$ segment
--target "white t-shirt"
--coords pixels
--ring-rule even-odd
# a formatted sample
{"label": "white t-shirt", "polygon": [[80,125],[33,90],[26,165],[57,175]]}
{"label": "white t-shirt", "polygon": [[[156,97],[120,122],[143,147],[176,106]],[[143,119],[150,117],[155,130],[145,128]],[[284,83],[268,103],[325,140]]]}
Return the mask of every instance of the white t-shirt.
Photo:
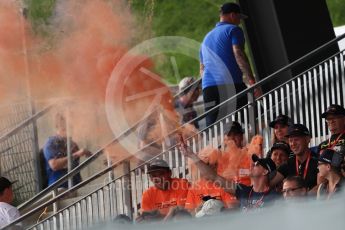
{"label": "white t-shirt", "polygon": [[20,214],[17,208],[9,204],[4,202],[0,202],[0,227],[1,229],[4,225],[5,226],[10,223],[14,220],[20,217]]}

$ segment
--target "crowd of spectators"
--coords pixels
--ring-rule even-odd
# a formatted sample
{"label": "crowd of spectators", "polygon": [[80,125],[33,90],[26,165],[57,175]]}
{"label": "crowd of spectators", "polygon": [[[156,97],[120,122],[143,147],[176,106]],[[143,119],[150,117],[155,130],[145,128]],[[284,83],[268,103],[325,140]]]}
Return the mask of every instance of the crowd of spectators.
{"label": "crowd of spectators", "polygon": [[[180,215],[184,218],[200,218],[237,211],[241,212],[262,211],[267,207],[273,206],[282,199],[286,201],[303,199],[314,200],[328,200],[338,196],[343,191],[345,171],[344,167],[345,143],[345,109],[339,105],[330,105],[321,116],[325,119],[331,135],[327,141],[323,142],[318,146],[310,146],[311,135],[307,127],[302,124],[293,124],[288,116],[282,114],[269,124],[274,131],[275,137],[268,153],[264,154],[260,151],[262,140],[258,136],[254,136],[250,144],[243,146],[243,130],[238,122],[233,122],[230,130],[224,139],[225,149],[207,147],[197,153],[192,151],[182,140],[179,146],[181,153],[191,161],[190,169],[196,167],[200,173],[200,178],[194,181],[189,181],[182,179],[172,178],[171,170],[166,162],[158,159],[151,162],[148,168],[149,179],[153,182],[153,186],[146,190],[142,197],[142,204],[138,222],[142,222],[143,218],[150,222],[147,216],[154,217],[155,221],[163,221],[174,220],[174,215]],[[248,171],[249,183],[240,176],[240,171]],[[250,162],[249,168],[243,169],[243,162]],[[317,153],[312,153],[311,149],[317,149]],[[223,173],[230,170],[231,173]]]}

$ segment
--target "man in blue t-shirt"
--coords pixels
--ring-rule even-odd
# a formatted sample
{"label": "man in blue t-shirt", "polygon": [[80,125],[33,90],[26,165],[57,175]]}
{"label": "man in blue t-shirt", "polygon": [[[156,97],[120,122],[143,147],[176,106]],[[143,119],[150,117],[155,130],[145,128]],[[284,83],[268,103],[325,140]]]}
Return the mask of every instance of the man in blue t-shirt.
{"label": "man in blue t-shirt", "polygon": [[[43,149],[44,155],[46,162],[46,169],[48,180],[48,185],[51,185],[67,173],[68,158],[67,155],[67,144],[66,121],[62,114],[58,113],[56,116],[55,126],[56,128],[56,135],[49,137]],[[83,149],[79,149],[78,145],[70,139],[70,147],[72,155],[72,168],[78,167],[79,163],[79,158],[85,155],[89,155],[91,153],[88,151]],[[73,186],[81,182],[81,177],[79,173],[73,177]],[[68,182],[64,182],[60,187],[64,188],[68,188]]]}
{"label": "man in blue t-shirt", "polygon": [[[206,111],[211,109],[220,103],[246,89],[243,79],[247,80],[249,85],[255,84],[255,80],[247,57],[244,51],[245,38],[242,30],[239,26],[240,20],[247,17],[241,13],[239,5],[232,3],[226,3],[220,7],[220,22],[217,23],[215,28],[206,35],[201,46],[200,53],[200,74],[202,77],[202,85],[204,102]],[[216,121],[235,110],[247,104],[248,101],[246,95],[237,99],[236,103],[228,103],[220,109],[217,110],[206,117],[206,125],[208,126],[212,124]],[[258,97],[259,91],[255,92]]]}

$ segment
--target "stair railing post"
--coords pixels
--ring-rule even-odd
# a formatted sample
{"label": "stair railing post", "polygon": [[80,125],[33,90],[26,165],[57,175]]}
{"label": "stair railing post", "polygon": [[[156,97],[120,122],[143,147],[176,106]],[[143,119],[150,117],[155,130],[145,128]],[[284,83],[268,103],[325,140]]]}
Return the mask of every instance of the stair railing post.
{"label": "stair railing post", "polygon": [[[67,166],[67,170],[68,174],[73,168],[72,167],[72,161],[71,144],[71,135],[70,124],[69,109],[67,109],[66,116],[66,127],[67,145],[67,158],[68,162]],[[73,181],[71,176],[68,180],[68,189],[72,188],[73,185]]]}
{"label": "stair railing post", "polygon": [[126,213],[130,218],[133,218],[132,194],[131,181],[130,167],[130,163],[129,161],[125,161],[123,164],[123,169],[126,175],[125,177],[124,175],[123,187],[124,185],[124,195],[123,199],[124,203],[124,210]]}
{"label": "stair railing post", "polygon": [[249,130],[248,134],[249,136],[248,141],[255,135],[256,131],[256,127],[255,110],[255,103],[254,92],[252,91],[248,93],[248,110],[249,122],[248,120],[249,126]]}

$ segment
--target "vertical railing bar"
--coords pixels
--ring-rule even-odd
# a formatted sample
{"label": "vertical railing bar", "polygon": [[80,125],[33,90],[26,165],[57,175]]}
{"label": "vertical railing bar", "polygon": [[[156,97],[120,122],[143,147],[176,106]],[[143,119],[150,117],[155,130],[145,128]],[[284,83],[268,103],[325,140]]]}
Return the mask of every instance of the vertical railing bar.
{"label": "vertical railing bar", "polygon": [[281,97],[281,112],[282,114],[286,114],[285,111],[285,98],[284,91],[284,87],[281,87],[280,91]]}
{"label": "vertical railing bar", "polygon": [[279,116],[280,112],[279,109],[279,97],[278,92],[276,89],[274,92],[274,100],[275,106],[274,104],[275,108],[275,117]]}
{"label": "vertical railing bar", "polygon": [[297,78],[298,94],[298,104],[299,118],[298,123],[304,124],[303,107],[302,89],[302,87],[301,76]]}
{"label": "vertical railing bar", "polygon": [[274,109],[272,100],[272,96],[271,92],[268,96],[270,97],[268,97],[269,101],[269,107],[270,117],[270,121],[274,119],[274,117],[273,113]]}
{"label": "vertical railing bar", "polygon": [[305,104],[304,102],[305,114],[305,123],[304,123],[309,129],[310,130],[309,113],[309,100],[312,98],[309,98],[308,93],[308,88],[307,75],[305,74],[303,74],[303,86],[304,96],[304,100]]}
{"label": "vertical railing bar", "polygon": [[[324,95],[325,90],[324,77],[324,73],[322,67],[322,65],[319,65],[319,74],[320,74],[319,78],[321,94],[321,111],[324,111],[326,109],[325,100],[325,93]],[[325,140],[326,138],[326,127],[324,123],[322,123],[322,130],[321,141]]]}
{"label": "vertical railing bar", "polygon": [[[344,53],[341,53],[340,56],[340,65],[341,73],[342,85],[342,89],[345,89],[345,75],[344,71],[345,73],[344,58]],[[345,92],[342,91],[343,99],[342,103],[339,104],[345,105]]]}
{"label": "vertical railing bar", "polygon": [[341,97],[340,84],[341,80],[340,82],[339,69],[339,60],[337,56],[335,56],[335,70],[336,84],[335,82],[336,87],[337,99],[335,103],[340,105],[341,103]]}
{"label": "vertical railing bar", "polygon": [[264,139],[266,144],[265,145],[266,148],[269,148],[270,144],[269,142],[270,134],[270,129],[268,124],[268,120],[267,111],[268,113],[267,106],[267,98],[265,97],[263,97],[263,105],[264,109],[263,107],[264,117],[264,127],[265,125]]}
{"label": "vertical railing bar", "polygon": [[328,63],[326,62],[324,63],[325,69],[324,68],[325,74],[325,81],[326,97],[326,106],[327,108],[330,104],[330,93],[329,86],[330,88],[329,77],[329,72]]}
{"label": "vertical railing bar", "polygon": [[297,109],[298,111],[297,106],[296,91],[296,83],[294,79],[292,82],[292,100],[293,106],[292,104],[293,112],[293,119],[294,123],[298,123],[297,116]]}
{"label": "vertical railing bar", "polygon": [[[245,139],[246,143],[249,143],[249,127],[247,117],[248,116],[247,111],[247,107],[243,108],[244,119],[244,123]],[[251,127],[254,129],[255,129],[255,127]]]}
{"label": "vertical railing bar", "polygon": [[[317,70],[315,67],[313,70],[314,79],[314,83],[315,101],[316,121],[320,121],[318,122],[316,122],[316,142],[319,143],[321,142],[321,136],[320,119],[320,112],[319,99],[320,101],[319,93],[318,80],[319,76],[318,75]],[[322,88],[321,89],[322,91]]]}
{"label": "vertical railing bar", "polygon": [[263,136],[263,128],[262,124],[261,107],[261,103],[259,100],[255,103],[257,103],[257,107],[258,121],[258,133]]}
{"label": "vertical railing bar", "polygon": [[314,95],[316,96],[313,91],[313,87],[312,75],[311,71],[308,71],[308,81],[309,85],[310,101],[310,118],[311,120],[309,128],[311,130],[312,138],[313,136],[312,141],[311,143],[313,147],[316,143],[315,123],[315,121],[314,116],[315,116],[314,112],[315,110],[313,101],[315,100]]}
{"label": "vertical railing bar", "polygon": [[331,97],[331,104],[335,104],[336,103],[335,94],[335,90],[334,79],[335,81],[334,72],[333,63],[332,59],[329,59],[329,66],[330,84],[331,90],[329,91],[334,93],[330,93]]}
{"label": "vertical railing bar", "polygon": [[291,111],[291,97],[290,93],[291,93],[290,89],[290,85],[288,84],[286,84],[286,89],[287,105],[287,110],[285,114],[289,116],[290,118],[292,114]]}

